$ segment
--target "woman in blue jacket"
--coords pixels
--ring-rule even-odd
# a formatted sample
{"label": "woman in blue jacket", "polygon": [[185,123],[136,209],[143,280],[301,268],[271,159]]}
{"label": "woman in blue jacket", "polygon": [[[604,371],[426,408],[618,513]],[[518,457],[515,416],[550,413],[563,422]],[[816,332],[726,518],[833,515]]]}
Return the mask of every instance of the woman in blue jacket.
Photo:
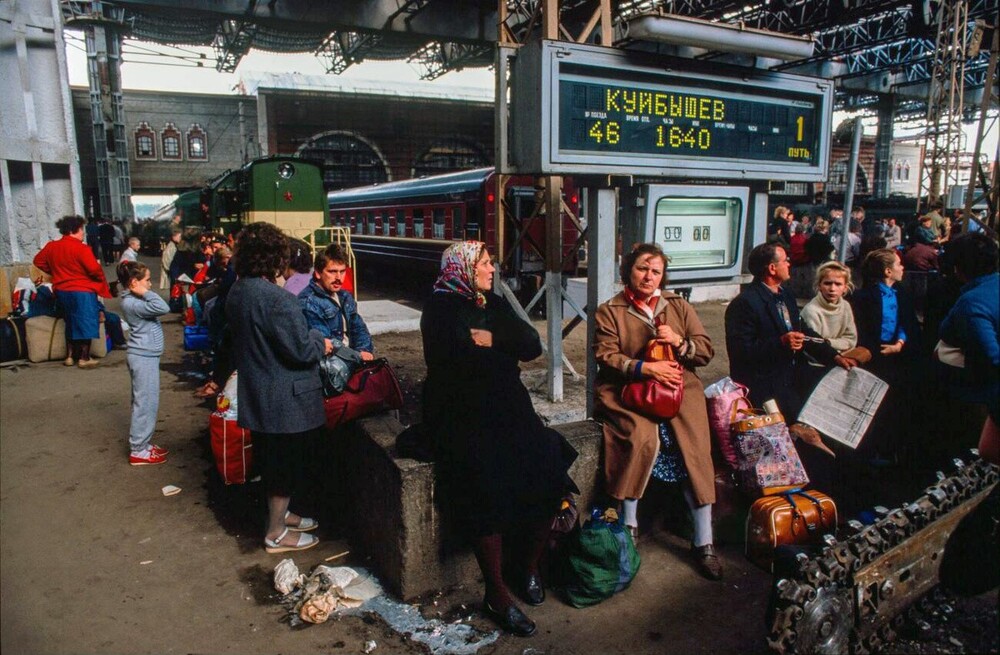
{"label": "woman in blue jacket", "polygon": [[986,405],[988,410],[987,428],[992,421],[994,431],[1000,419],[1000,274],[998,270],[998,245],[984,234],[974,233],[961,236],[948,245],[949,259],[954,262],[956,278],[963,284],[958,300],[941,323],[939,335],[943,344],[959,349],[964,360],[961,373],[953,390],[954,395],[966,402]]}

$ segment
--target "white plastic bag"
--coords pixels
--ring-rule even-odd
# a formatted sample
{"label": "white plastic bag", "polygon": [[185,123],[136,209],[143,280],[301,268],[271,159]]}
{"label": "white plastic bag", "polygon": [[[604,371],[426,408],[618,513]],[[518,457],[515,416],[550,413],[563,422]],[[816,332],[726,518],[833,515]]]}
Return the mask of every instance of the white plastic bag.
{"label": "white plastic bag", "polygon": [[234,371],[227,381],[222,391],[217,398],[217,411],[224,415],[225,419],[235,421],[238,417],[237,386],[237,371]]}
{"label": "white plastic bag", "polygon": [[729,392],[740,391],[741,387],[730,378],[727,376],[705,388],[704,393],[706,398],[712,398],[717,397]]}

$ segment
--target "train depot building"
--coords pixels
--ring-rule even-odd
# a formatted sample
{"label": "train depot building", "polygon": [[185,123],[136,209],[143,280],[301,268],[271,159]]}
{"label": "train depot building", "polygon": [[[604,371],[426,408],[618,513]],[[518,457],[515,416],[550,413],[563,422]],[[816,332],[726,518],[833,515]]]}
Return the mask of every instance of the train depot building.
{"label": "train depot building", "polygon": [[[493,164],[493,93],[442,84],[429,89],[425,85],[374,82],[287,74],[245,75],[235,95],[219,95],[130,90],[123,91],[132,190],[134,194],[165,195],[201,186],[209,180],[258,156],[283,154],[315,159],[326,164],[325,184],[327,191],[487,166]],[[73,106],[85,197],[96,198],[97,186],[89,90],[73,88]]]}

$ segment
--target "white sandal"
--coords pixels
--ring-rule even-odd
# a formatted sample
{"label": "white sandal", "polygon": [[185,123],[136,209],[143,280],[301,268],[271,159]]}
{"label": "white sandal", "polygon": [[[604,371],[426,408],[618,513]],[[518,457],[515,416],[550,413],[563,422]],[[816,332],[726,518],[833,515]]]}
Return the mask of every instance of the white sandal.
{"label": "white sandal", "polygon": [[299,523],[296,525],[291,525],[287,523],[288,518],[292,512],[287,511],[284,517],[286,528],[294,532],[308,532],[318,528],[318,522],[311,518],[299,516]]}
{"label": "white sandal", "polygon": [[305,550],[314,547],[320,542],[315,536],[303,533],[298,533],[298,538],[296,544],[291,546],[282,545],[281,541],[288,535],[290,530],[286,527],[278,537],[274,541],[265,537],[264,541],[265,545],[265,549],[267,553],[279,553]]}

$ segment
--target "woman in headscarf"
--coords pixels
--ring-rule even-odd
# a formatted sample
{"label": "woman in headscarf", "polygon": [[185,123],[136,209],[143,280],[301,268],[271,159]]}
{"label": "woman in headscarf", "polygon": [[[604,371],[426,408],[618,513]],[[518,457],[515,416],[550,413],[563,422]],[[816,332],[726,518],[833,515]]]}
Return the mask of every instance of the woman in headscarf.
{"label": "woman in headscarf", "polygon": [[573,486],[566,473],[577,454],[559,433],[545,427],[533,409],[527,390],[521,382],[518,361],[529,361],[541,355],[541,342],[534,328],[519,318],[504,298],[492,293],[494,266],[483,242],[469,241],[452,244],[443,254],[441,272],[422,314],[421,327],[427,376],[423,392],[424,423],[433,441],[438,465],[439,499],[455,526],[471,540],[484,577],[486,610],[506,630],[521,637],[533,634],[536,626],[518,607],[502,576],[503,536],[520,535],[516,542],[525,546],[523,583],[517,590],[529,604],[538,605],[544,601],[544,589],[539,573],[539,562],[563,494]]}

